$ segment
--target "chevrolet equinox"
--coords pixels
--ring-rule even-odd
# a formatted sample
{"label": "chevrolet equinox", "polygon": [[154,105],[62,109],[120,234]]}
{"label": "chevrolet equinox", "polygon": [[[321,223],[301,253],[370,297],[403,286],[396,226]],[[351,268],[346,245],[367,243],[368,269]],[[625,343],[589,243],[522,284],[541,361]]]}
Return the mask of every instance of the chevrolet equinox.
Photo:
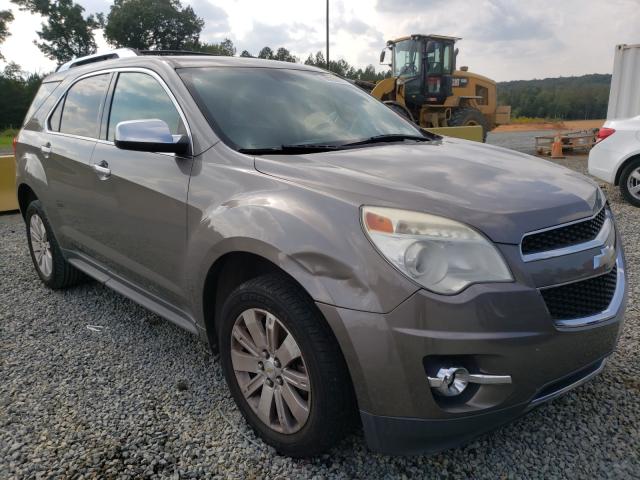
{"label": "chevrolet equinox", "polygon": [[599,186],[583,176],[543,160],[504,149],[426,133],[344,79],[313,67],[265,60],[187,55],[146,55],[126,50],[72,61],[44,79],[16,142],[18,200],[25,221],[29,249],[37,274],[46,286],[60,290],[88,276],[199,336],[217,351],[230,392],[248,423],[263,440],[287,456],[310,456],[328,449],[353,427],[361,424],[369,448],[386,453],[403,454],[440,451],[515,418],[597,375],[617,344],[626,301],[624,256],[611,211]]}

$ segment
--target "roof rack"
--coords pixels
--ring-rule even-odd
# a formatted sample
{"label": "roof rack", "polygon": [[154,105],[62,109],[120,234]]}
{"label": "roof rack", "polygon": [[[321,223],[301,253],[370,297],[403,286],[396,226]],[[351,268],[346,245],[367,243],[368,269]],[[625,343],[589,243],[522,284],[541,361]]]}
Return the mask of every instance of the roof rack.
{"label": "roof rack", "polygon": [[139,55],[162,56],[172,55],[170,56],[178,55],[186,55],[209,56],[216,56],[210,53],[204,52],[200,52],[184,50],[138,50]]}
{"label": "roof rack", "polygon": [[84,65],[113,59],[133,57],[142,55],[151,56],[180,55],[188,55],[211,56],[214,54],[203,52],[198,52],[182,50],[138,50],[130,48],[120,48],[108,52],[95,54],[77,58],[63,64],[56,69],[56,72],[66,71],[72,68]]}
{"label": "roof rack", "polygon": [[103,53],[99,53],[77,58],[63,64],[56,69],[56,72],[66,71],[72,68],[92,63],[114,59],[121,58],[134,57],[139,55],[137,50],[129,48],[122,48]]}

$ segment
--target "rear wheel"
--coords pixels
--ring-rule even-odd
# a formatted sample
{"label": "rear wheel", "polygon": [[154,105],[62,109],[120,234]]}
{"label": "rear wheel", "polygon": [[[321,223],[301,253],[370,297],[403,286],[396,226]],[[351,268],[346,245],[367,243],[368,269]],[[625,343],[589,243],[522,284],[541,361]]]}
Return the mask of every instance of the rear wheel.
{"label": "rear wheel", "polygon": [[44,284],[53,289],[61,289],[69,287],[79,282],[83,277],[82,273],[77,270],[66,261],[58,244],[46,215],[39,200],[34,200],[28,206],[25,215],[28,243],[32,260],[37,273]]}
{"label": "rear wheel", "polygon": [[223,371],[232,394],[244,417],[260,437],[282,454],[298,457],[318,454],[340,441],[350,425],[355,410],[350,380],[344,360],[334,337],[312,301],[287,277],[277,274],[269,274],[248,281],[236,289],[225,302],[218,328],[219,346]]}
{"label": "rear wheel", "polygon": [[629,203],[637,207],[640,207],[640,158],[631,161],[623,170],[620,177],[619,184],[620,189],[623,196]]}
{"label": "rear wheel", "polygon": [[453,111],[451,117],[448,122],[448,126],[481,126],[483,130],[483,142],[486,142],[486,139],[489,128],[489,126],[485,117],[480,111],[472,107],[462,107]]}

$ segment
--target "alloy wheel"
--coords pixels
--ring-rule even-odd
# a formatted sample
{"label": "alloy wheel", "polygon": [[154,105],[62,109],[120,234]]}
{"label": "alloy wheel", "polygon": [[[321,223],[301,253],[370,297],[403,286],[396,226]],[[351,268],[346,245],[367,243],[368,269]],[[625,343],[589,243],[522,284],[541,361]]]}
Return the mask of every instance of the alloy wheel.
{"label": "alloy wheel", "polygon": [[40,216],[35,212],[30,219],[30,239],[33,252],[37,267],[44,276],[48,278],[51,274],[53,268],[51,247],[47,235],[45,226]]}
{"label": "alloy wheel", "polygon": [[275,431],[286,434],[291,434],[300,430],[308,420],[311,406],[311,385],[303,356],[296,340],[279,319],[267,311],[259,309],[247,309],[235,320],[231,337],[231,360],[238,385],[248,404],[261,421]]}
{"label": "alloy wheel", "polygon": [[632,171],[628,178],[627,183],[627,188],[630,194],[636,199],[640,200],[640,167]]}

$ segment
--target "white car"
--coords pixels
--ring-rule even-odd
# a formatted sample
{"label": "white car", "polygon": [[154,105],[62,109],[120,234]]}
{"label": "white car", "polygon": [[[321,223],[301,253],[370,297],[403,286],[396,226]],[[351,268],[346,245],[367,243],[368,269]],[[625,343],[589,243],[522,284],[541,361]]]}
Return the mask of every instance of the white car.
{"label": "white car", "polygon": [[599,131],[597,142],[590,152],[588,164],[589,174],[614,185],[619,186],[624,198],[633,205],[640,207],[640,116],[627,119],[607,121]]}

